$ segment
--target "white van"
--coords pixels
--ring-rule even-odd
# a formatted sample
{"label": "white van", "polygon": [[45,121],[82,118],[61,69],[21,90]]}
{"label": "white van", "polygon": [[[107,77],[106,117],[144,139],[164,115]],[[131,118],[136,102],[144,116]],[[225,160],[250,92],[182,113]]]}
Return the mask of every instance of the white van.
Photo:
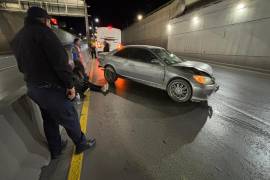
{"label": "white van", "polygon": [[121,30],[116,28],[110,27],[98,27],[97,30],[97,42],[96,46],[97,52],[103,52],[104,45],[104,41],[107,41],[109,43],[110,47],[110,51],[112,51],[118,48],[121,48]]}

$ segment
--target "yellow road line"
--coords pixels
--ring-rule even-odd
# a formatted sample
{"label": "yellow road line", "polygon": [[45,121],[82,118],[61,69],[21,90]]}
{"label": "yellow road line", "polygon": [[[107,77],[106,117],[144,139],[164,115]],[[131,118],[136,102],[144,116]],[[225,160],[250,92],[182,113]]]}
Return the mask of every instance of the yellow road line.
{"label": "yellow road line", "polygon": [[[83,158],[83,153],[77,155],[73,153],[73,154],[69,170],[68,179],[69,180],[80,180],[82,166]],[[88,112],[90,101],[90,92],[88,91],[86,95],[85,99],[83,103],[81,114],[80,121],[82,132],[86,133],[87,128]]]}

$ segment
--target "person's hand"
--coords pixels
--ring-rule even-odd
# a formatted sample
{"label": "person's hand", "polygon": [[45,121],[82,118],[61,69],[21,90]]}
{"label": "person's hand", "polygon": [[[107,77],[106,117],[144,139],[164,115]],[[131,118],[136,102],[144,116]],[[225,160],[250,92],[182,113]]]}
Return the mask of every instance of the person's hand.
{"label": "person's hand", "polygon": [[76,95],[75,88],[74,87],[70,89],[67,89],[67,95],[68,99],[73,100],[74,99]]}

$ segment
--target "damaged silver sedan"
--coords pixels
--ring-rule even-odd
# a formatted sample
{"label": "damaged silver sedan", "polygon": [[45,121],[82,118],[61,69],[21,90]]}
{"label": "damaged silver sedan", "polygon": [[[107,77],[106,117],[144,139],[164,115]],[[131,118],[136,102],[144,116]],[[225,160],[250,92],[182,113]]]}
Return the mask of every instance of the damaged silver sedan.
{"label": "damaged silver sedan", "polygon": [[165,90],[172,99],[177,102],[198,101],[205,101],[214,92],[218,90],[219,86],[217,85],[213,76],[213,71],[211,66],[201,62],[189,61],[183,60],[163,48],[159,47],[143,45],[133,45],[131,46],[126,46],[122,48],[106,54],[100,54],[99,58],[100,66],[104,68],[104,75],[106,80],[110,83],[114,83],[118,77],[123,77],[147,85]]}

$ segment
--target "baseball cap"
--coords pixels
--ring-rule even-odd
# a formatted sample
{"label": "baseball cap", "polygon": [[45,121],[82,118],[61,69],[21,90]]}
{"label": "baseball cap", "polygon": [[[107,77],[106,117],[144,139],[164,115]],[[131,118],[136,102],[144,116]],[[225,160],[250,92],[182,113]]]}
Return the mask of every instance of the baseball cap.
{"label": "baseball cap", "polygon": [[27,17],[32,18],[44,18],[49,19],[51,18],[48,14],[46,10],[42,9],[43,8],[32,6],[34,7],[30,7],[27,12]]}

